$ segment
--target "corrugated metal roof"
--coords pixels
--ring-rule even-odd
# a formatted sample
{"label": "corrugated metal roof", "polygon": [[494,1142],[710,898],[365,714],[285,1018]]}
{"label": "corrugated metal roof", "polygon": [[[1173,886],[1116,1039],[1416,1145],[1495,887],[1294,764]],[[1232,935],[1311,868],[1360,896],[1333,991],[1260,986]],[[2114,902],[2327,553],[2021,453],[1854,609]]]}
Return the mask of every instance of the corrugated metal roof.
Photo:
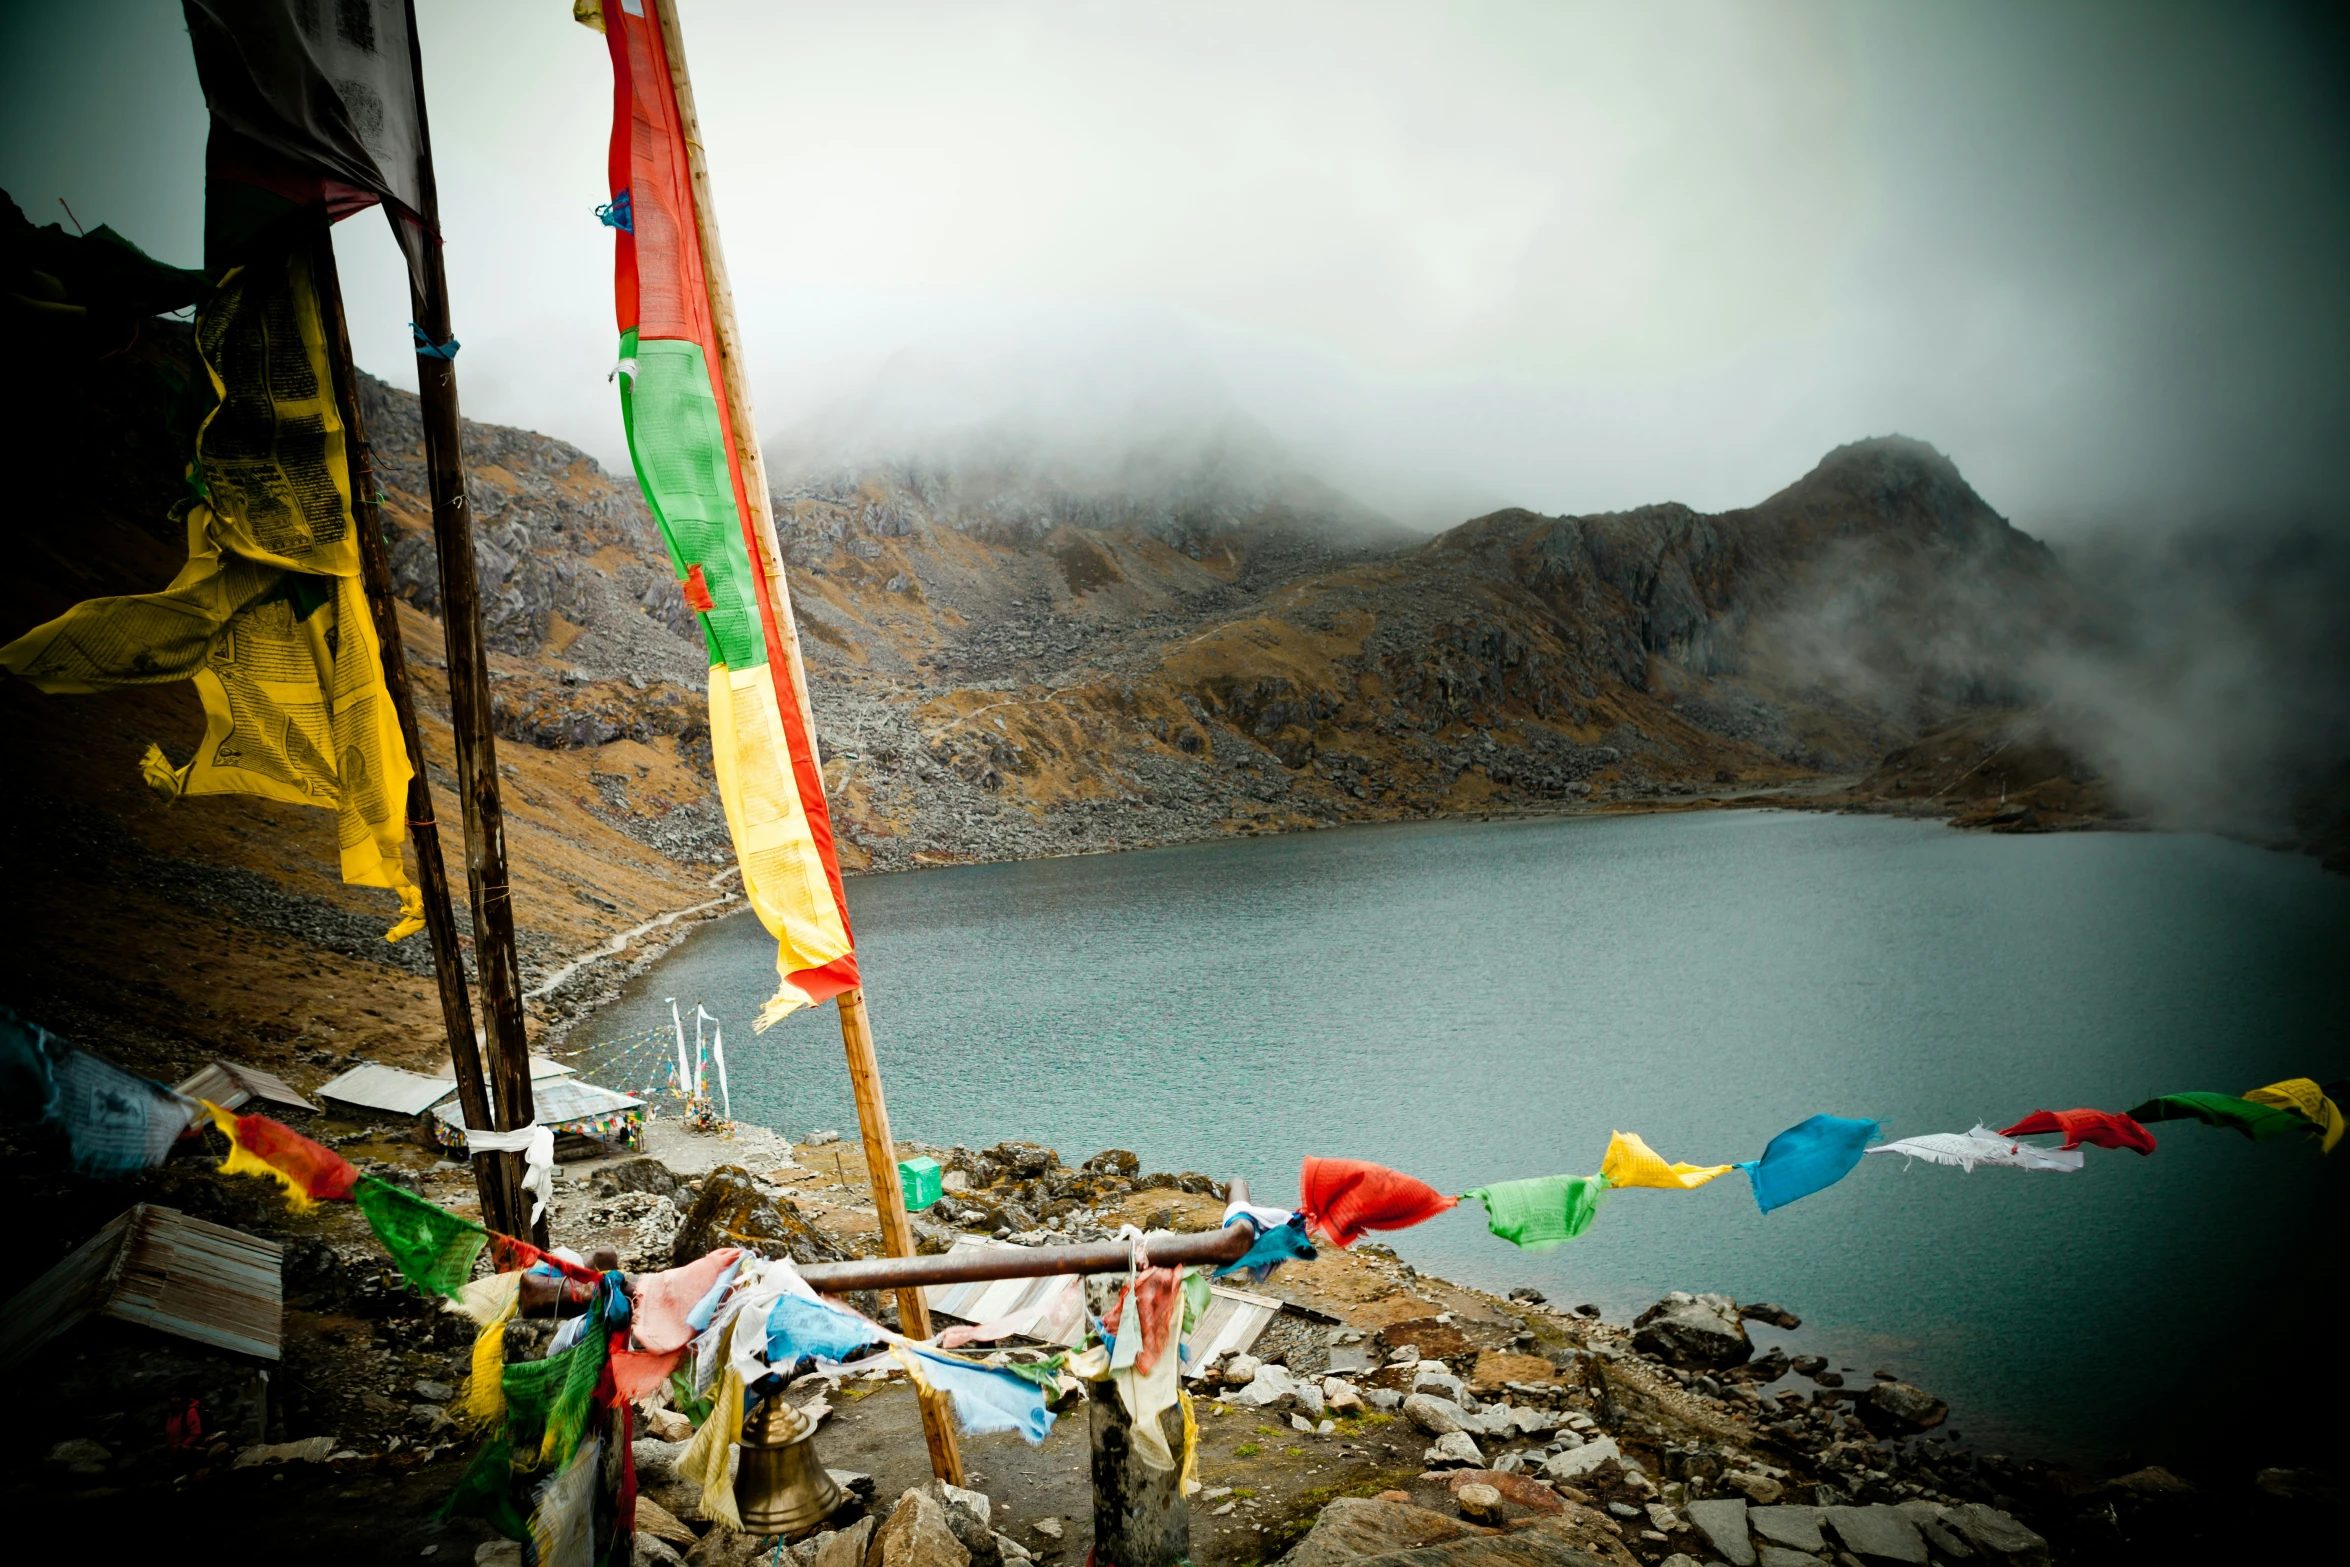
{"label": "corrugated metal roof", "polygon": [[256,1098],[284,1106],[315,1112],[321,1108],[275,1075],[249,1066],[216,1059],[178,1085],[176,1091],[188,1097],[208,1100],[231,1111]]}
{"label": "corrugated metal roof", "polygon": [[[538,1123],[558,1129],[568,1123],[595,1119],[642,1106],[643,1100],[573,1077],[543,1080],[533,1084],[534,1112]],[[453,1129],[464,1127],[462,1106],[453,1100],[434,1106],[432,1114]]]}
{"label": "corrugated metal roof", "polygon": [[[544,1056],[533,1054],[529,1058],[533,1083],[551,1078],[575,1075],[576,1069]],[[435,1074],[439,1081],[452,1086],[455,1081],[454,1068]]]}
{"label": "corrugated metal roof", "polygon": [[12,1366],[95,1312],[211,1345],[271,1360],[282,1357],[282,1249],[274,1243],[187,1216],[169,1207],[141,1203],[125,1212],[0,1309],[0,1367]]}
{"label": "corrugated metal roof", "polygon": [[448,1081],[373,1063],[362,1063],[335,1077],[316,1091],[321,1099],[363,1110],[410,1116],[420,1115],[452,1091]]}

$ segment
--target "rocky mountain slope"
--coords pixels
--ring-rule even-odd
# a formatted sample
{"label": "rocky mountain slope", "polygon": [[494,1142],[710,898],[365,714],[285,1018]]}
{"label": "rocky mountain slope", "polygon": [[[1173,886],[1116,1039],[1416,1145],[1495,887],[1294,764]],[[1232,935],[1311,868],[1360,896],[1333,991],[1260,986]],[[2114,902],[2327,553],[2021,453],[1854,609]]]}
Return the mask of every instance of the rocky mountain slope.
{"label": "rocky mountain slope", "polygon": [[[1240,442],[1211,443],[1125,488],[1070,483],[1012,462],[956,474],[901,468],[803,480],[776,497],[846,863],[865,871],[1459,812],[1580,808],[1814,786],[2010,694],[2010,626],[2063,592],[2046,552],[1995,515],[1932,448],[1894,437],[1847,446],[1759,506],[1710,516],[1671,504],[1588,518],[1505,511],[1417,539]],[[70,1033],[86,1019],[164,1076],[216,1049],[263,1059],[363,1048],[426,1055],[437,1024],[421,942],[383,946],[389,895],[339,886],[327,816],[232,797],[163,804],[138,785],[135,761],[150,739],[183,756],[197,737],[197,704],[173,686],[68,700],[11,685],[0,699],[26,765],[9,772],[6,853],[12,885],[44,892],[11,900],[8,993]],[[465,430],[527,977],[544,1018],[593,1002],[614,976],[574,958],[685,910],[725,906],[731,854],[710,781],[702,643],[635,486],[559,440],[471,422]],[[148,320],[127,344],[68,328],[29,340],[52,395],[15,427],[28,491],[9,519],[17,569],[0,582],[0,616],[12,633],[93,594],[147,590],[170,580],[185,547],[170,517],[198,408],[185,328]],[[414,398],[370,381],[364,397],[434,781],[448,816],[454,793],[420,432]]]}

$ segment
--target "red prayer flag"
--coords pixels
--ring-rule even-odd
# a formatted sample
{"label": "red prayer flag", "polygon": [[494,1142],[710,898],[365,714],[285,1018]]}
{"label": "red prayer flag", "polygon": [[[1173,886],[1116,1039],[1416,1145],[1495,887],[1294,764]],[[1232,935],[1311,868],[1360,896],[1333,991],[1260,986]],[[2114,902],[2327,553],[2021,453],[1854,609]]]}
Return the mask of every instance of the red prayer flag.
{"label": "red prayer flag", "polygon": [[1415,1178],[1367,1161],[1305,1158],[1300,1180],[1300,1207],[1309,1222],[1337,1246],[1347,1248],[1366,1230],[1389,1230],[1413,1226],[1454,1207],[1459,1199],[1444,1195]]}
{"label": "red prayer flag", "polygon": [[314,1200],[349,1200],[361,1172],[335,1152],[266,1117],[257,1115],[237,1117],[208,1101],[202,1101],[216,1126],[230,1142],[230,1154],[221,1167],[223,1173],[247,1173],[271,1176],[287,1186],[290,1201],[297,1207]]}
{"label": "red prayer flag", "polygon": [[2130,1149],[2147,1156],[2155,1149],[2155,1139],[2144,1126],[2127,1114],[2084,1109],[2056,1111],[2040,1110],[2000,1132],[2003,1137],[2062,1132],[2062,1149],[2072,1149],[2084,1142],[2108,1149]]}

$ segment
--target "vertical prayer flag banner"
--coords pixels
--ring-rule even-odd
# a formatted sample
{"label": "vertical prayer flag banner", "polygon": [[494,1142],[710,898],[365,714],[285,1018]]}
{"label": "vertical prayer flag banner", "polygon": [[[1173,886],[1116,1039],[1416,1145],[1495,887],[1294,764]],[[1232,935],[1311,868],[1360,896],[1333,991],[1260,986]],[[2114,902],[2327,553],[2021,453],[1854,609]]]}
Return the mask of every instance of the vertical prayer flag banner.
{"label": "vertical prayer flag banner", "polygon": [[778,943],[779,990],[757,1019],[762,1030],[799,1007],[822,1002],[860,984],[821,775],[793,670],[792,629],[781,576],[747,477],[744,456],[725,390],[689,155],[658,9],[670,0],[604,0],[601,17],[614,73],[614,114],[609,152],[611,203],[602,214],[617,236],[616,299],[622,408],[636,474],[708,644],[710,719],[715,771],[749,902]]}
{"label": "vertical prayer flag banner", "polygon": [[396,941],[422,927],[422,899],[403,865],[404,806],[411,769],[388,689],[364,589],[346,449],[319,300],[307,256],[298,248],[230,271],[199,311],[194,339],[218,402],[197,437],[201,497],[187,504],[188,561],[160,592],[88,600],[0,649],[0,664],[47,693],[78,694],[186,680],[195,686],[207,725],[192,761],[177,769],[152,745],[141,765],[148,783],[164,796],[244,794],[335,811],[343,880],[397,892],[402,915],[385,939]]}

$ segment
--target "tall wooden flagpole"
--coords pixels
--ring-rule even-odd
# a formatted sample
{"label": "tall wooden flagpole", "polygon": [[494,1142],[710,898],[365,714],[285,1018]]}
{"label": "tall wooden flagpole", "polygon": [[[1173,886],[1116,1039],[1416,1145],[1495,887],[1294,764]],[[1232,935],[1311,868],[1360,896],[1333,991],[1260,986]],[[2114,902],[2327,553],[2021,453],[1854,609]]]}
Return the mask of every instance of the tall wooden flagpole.
{"label": "tall wooden flagpole", "polygon": [[[421,267],[411,269],[412,322],[419,339],[416,357],[444,622],[454,745],[467,839],[467,868],[477,968],[492,1073],[494,1130],[528,1127],[535,1119],[483,636],[472,520],[463,467],[454,359],[456,353],[441,243],[429,232],[421,238]],[[415,95],[426,218],[437,226],[437,181],[432,164],[420,48],[415,52]],[[518,1235],[530,1209],[522,1194],[522,1153],[489,1154],[501,1169]],[[536,1245],[549,1244],[544,1215],[530,1237]],[[411,37],[416,36],[412,0],[408,17]]]}
{"label": "tall wooden flagpole", "polygon": [[[737,455],[754,520],[756,546],[760,552],[810,751],[817,744],[806,673],[782,566],[737,321],[718,228],[675,0],[657,0],[657,10],[688,158],[704,272]],[[901,1187],[871,1030],[861,989],[852,989],[838,997],[838,1009],[870,1183],[886,1255],[913,1256],[913,1237]],[[934,1475],[960,1486],[965,1477],[947,1394],[925,1393],[921,1397],[924,1430]],[[926,1301],[919,1286],[897,1291],[901,1332],[925,1340],[931,1333]]]}
{"label": "tall wooden flagpole", "polygon": [[[468,1125],[491,1126],[493,1113],[480,1057],[421,740],[377,502],[377,486],[357,392],[356,372],[330,230],[321,226],[314,237],[311,260],[315,285],[323,310],[344,426],[355,522],[359,530],[364,584],[377,634],[382,665],[413,772],[407,793],[406,820],[415,853],[426,928],[433,952],[440,999],[460,1101]],[[474,1166],[484,1225],[511,1235],[528,1213],[513,1213],[499,1165],[476,1159]]]}

